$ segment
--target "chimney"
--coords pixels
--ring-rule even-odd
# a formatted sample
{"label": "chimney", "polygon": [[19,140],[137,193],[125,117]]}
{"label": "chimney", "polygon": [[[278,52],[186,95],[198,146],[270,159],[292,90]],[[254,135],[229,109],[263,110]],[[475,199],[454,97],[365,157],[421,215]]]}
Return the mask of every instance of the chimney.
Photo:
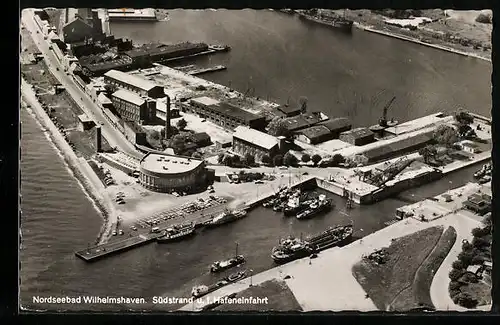
{"label": "chimney", "polygon": [[278,138],[277,136],[278,142],[278,147],[280,151],[284,151],[286,144],[286,137],[284,136],[279,136]]}
{"label": "chimney", "polygon": [[170,110],[171,103],[170,102],[170,98],[167,94],[166,97],[166,113],[165,132],[165,139],[167,139],[167,140],[171,138],[171,120],[170,122],[171,117]]}
{"label": "chimney", "polygon": [[101,126],[97,125],[96,128],[96,152],[101,152],[102,150],[102,139],[101,130]]}

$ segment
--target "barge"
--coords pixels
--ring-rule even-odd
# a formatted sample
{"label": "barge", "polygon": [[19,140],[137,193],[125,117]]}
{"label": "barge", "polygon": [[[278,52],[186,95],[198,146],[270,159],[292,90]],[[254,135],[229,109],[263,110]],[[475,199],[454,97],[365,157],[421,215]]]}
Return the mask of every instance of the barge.
{"label": "barge", "polygon": [[183,225],[177,226],[179,225],[174,225],[173,227],[165,229],[162,233],[161,236],[156,238],[157,243],[167,243],[181,240],[195,235],[195,231],[196,227],[195,223],[188,223],[190,224]]}
{"label": "barge", "polygon": [[198,298],[217,290],[222,287],[240,280],[244,278],[245,276],[246,271],[244,270],[232,274],[222,279],[214,284],[208,286],[206,285],[201,285],[193,287],[191,293],[193,297]]}

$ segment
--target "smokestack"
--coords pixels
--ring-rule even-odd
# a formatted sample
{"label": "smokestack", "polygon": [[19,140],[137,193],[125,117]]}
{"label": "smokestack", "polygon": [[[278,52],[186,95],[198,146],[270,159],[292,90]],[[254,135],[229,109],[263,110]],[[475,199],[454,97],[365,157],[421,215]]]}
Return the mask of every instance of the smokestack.
{"label": "smokestack", "polygon": [[170,107],[171,105],[170,98],[167,94],[166,97],[166,113],[165,132],[165,139],[167,140],[171,138],[171,118]]}
{"label": "smokestack", "polygon": [[102,139],[101,130],[101,126],[97,125],[99,126],[96,126],[96,152],[101,152],[102,150]]}

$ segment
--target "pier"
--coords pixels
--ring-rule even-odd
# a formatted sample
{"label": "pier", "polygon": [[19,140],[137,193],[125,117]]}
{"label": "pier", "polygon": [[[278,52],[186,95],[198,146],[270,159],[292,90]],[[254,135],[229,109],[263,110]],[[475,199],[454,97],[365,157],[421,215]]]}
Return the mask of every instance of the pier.
{"label": "pier", "polygon": [[228,68],[225,66],[221,65],[217,65],[217,66],[205,68],[196,69],[186,72],[190,75],[199,75],[211,72],[222,71],[220,70],[225,70]]}

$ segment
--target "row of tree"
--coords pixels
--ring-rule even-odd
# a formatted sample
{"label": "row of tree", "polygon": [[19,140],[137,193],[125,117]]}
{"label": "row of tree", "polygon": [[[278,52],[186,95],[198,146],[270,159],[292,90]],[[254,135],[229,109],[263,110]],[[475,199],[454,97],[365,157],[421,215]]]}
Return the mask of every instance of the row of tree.
{"label": "row of tree", "polygon": [[491,260],[491,214],[484,218],[483,223],[483,227],[474,228],[472,231],[473,237],[472,243],[464,242],[462,246],[462,252],[458,255],[458,259],[452,265],[452,269],[449,274],[450,281],[449,289],[450,295],[454,302],[459,305],[468,308],[473,308],[477,306],[479,300],[467,293],[468,292],[463,292],[461,288],[468,285],[470,283],[477,283],[479,278],[475,275],[466,271],[467,267],[471,265],[481,265],[486,260]]}

